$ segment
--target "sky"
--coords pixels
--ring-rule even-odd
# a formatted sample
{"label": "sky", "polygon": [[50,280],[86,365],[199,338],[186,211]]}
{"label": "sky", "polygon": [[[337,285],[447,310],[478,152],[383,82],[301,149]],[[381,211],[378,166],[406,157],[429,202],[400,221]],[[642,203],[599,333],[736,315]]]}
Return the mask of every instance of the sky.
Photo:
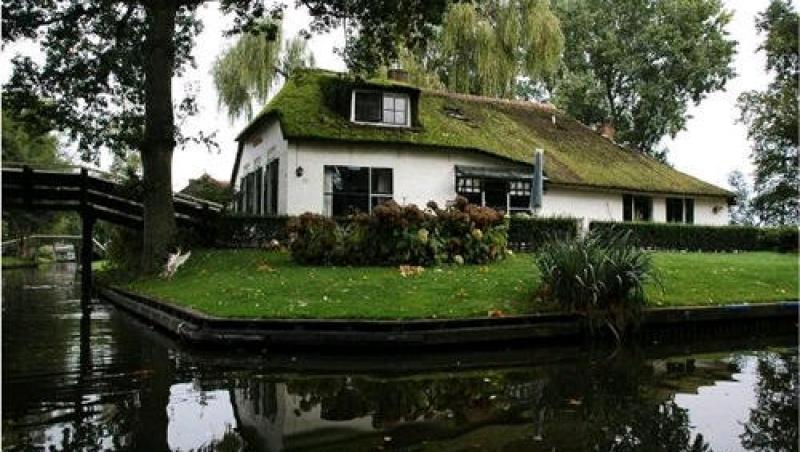
{"label": "sky", "polygon": [[[723,187],[728,187],[727,177],[732,170],[742,170],[749,178],[753,169],[750,157],[751,149],[747,139],[745,126],[736,122],[738,115],[736,100],[740,92],[765,88],[769,81],[769,75],[765,69],[765,55],[755,51],[762,39],[756,32],[754,23],[756,14],[766,9],[770,0],[724,0],[725,7],[734,13],[728,28],[729,36],[738,42],[734,65],[737,76],[728,82],[725,90],[709,94],[699,105],[690,107],[686,129],[674,138],[664,139],[661,144],[669,150],[668,160],[675,168],[694,176]],[[173,162],[173,186],[176,190],[185,186],[189,179],[207,173],[220,180],[229,181],[236,153],[235,137],[247,122],[244,118],[232,123],[223,109],[219,107],[210,71],[216,57],[233,43],[232,38],[223,38],[223,32],[230,21],[219,12],[217,3],[207,3],[199,8],[199,15],[204,24],[204,29],[197,39],[194,51],[197,67],[188,71],[179,79],[173,81],[173,91],[177,100],[187,87],[197,92],[199,113],[185,122],[183,132],[188,135],[201,130],[206,134],[215,133],[220,150],[210,150],[200,145],[190,145],[183,149],[176,149]],[[344,32],[340,29],[324,35],[316,35],[309,41],[309,49],[313,52],[317,67],[334,70],[344,70],[345,66],[334,50],[344,45]],[[7,81],[10,75],[9,62],[14,54],[21,53],[40,59],[41,55],[34,42],[20,42],[5,47],[0,62],[0,80]],[[290,9],[285,14],[283,28],[284,38],[291,37],[309,24],[309,17],[305,9]],[[101,158],[101,167],[107,168],[111,159],[106,155]]]}

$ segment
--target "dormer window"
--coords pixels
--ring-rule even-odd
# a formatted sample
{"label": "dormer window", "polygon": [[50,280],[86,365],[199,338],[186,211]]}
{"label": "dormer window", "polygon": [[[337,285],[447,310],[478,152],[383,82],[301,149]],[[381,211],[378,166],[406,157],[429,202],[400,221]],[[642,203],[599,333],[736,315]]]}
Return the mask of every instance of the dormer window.
{"label": "dormer window", "polygon": [[407,127],[410,125],[409,102],[408,94],[374,91],[365,91],[357,90],[353,92],[352,103],[352,115],[351,120],[354,122],[396,127]]}

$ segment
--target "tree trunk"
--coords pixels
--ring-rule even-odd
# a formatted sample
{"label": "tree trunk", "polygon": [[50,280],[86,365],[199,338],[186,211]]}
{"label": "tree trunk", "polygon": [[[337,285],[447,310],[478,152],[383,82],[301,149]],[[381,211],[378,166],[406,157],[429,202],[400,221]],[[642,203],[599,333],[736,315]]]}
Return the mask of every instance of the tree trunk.
{"label": "tree trunk", "polygon": [[143,168],[144,202],[144,224],[141,269],[148,272],[157,270],[175,240],[176,232],[172,194],[171,169],[174,146],[174,123],[171,85],[174,67],[175,50],[174,39],[176,8],[173,1],[166,0],[159,2],[153,2],[147,8],[148,27],[146,41],[147,61],[145,65],[145,127],[141,153]]}

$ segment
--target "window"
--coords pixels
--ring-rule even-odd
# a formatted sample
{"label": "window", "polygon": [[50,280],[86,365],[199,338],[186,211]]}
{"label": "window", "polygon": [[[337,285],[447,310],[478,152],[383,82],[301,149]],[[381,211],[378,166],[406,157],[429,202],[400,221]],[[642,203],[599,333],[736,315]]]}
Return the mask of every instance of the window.
{"label": "window", "polygon": [[254,181],[252,173],[245,175],[242,179],[240,188],[243,193],[243,213],[253,214],[253,183]]}
{"label": "window", "polygon": [[637,196],[625,194],[623,197],[623,221],[652,221],[652,198],[647,196]]}
{"label": "window", "polygon": [[382,97],[381,93],[375,92],[355,92],[355,120],[365,122],[382,122],[382,110],[381,112]]}
{"label": "window", "polygon": [[532,182],[528,181],[511,181],[509,188],[509,207],[511,211],[518,210],[523,210],[527,211],[530,210],[531,204],[531,192]]}
{"label": "window", "polygon": [[457,185],[456,190],[457,194],[466,198],[472,204],[483,205],[482,186],[481,179],[468,177],[458,177],[456,183]]}
{"label": "window", "polygon": [[405,95],[387,94],[389,93],[383,95],[383,123],[403,126],[406,125],[406,110],[407,100]]}
{"label": "window", "polygon": [[689,198],[666,198],[666,221],[673,223],[683,223],[692,224],[694,221],[694,200]]}
{"label": "window", "polygon": [[342,216],[356,212],[370,212],[374,206],[391,199],[393,195],[393,174],[391,168],[378,168],[343,166],[324,166],[324,204],[323,209],[326,215],[333,216]]}
{"label": "window", "polygon": [[279,159],[275,159],[267,165],[267,172],[266,170],[267,179],[265,186],[267,191],[266,206],[266,213],[270,215],[278,215],[278,209],[279,165]]}
{"label": "window", "polygon": [[488,206],[500,210],[509,212],[518,211],[531,211],[530,202],[532,182],[528,180],[509,180],[494,178],[487,178],[456,176],[456,190],[457,194],[466,198],[470,203],[483,206]]}
{"label": "window", "polygon": [[688,224],[694,224],[694,199],[688,198],[684,200],[685,202],[685,222]]}
{"label": "window", "polygon": [[393,185],[392,170],[384,168],[375,168],[371,170],[371,182],[372,186],[371,191],[371,208],[392,199],[393,189]]}
{"label": "window", "polygon": [[409,99],[406,94],[398,93],[385,93],[369,91],[354,91],[353,96],[353,115],[351,119],[356,122],[376,123],[391,126],[406,126],[410,125],[409,116]]}
{"label": "window", "polygon": [[254,209],[254,213],[257,215],[262,215],[263,211],[263,201],[262,196],[264,191],[263,188],[263,168],[259,166],[253,174],[255,181],[255,195],[254,200],[255,204]]}
{"label": "window", "polygon": [[239,181],[239,190],[236,196],[236,211],[256,215],[276,215],[278,208],[278,177],[279,159],[275,159],[267,165],[255,167],[254,170],[241,177]]}

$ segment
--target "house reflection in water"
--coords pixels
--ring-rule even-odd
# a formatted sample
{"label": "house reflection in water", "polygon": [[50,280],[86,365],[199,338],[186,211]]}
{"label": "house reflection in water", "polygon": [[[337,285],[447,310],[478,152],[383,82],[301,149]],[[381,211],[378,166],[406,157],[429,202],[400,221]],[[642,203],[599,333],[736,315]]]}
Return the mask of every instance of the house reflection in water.
{"label": "house reflection in water", "polygon": [[633,363],[628,360],[615,360],[588,368],[584,366],[424,375],[390,379],[335,376],[317,377],[293,377],[287,381],[262,377],[238,380],[231,394],[238,432],[249,446],[264,451],[293,450],[350,450],[373,449],[388,442],[395,447],[426,444],[430,447],[450,449],[477,445],[488,450],[525,446],[577,450],[652,443],[664,444],[665,450],[681,450],[705,446],[703,436],[690,431],[687,412],[675,403],[675,392],[697,393],[697,387],[711,385],[720,380],[730,380],[738,365],[725,361],[697,361],[690,359],[668,362],[656,361]]}

